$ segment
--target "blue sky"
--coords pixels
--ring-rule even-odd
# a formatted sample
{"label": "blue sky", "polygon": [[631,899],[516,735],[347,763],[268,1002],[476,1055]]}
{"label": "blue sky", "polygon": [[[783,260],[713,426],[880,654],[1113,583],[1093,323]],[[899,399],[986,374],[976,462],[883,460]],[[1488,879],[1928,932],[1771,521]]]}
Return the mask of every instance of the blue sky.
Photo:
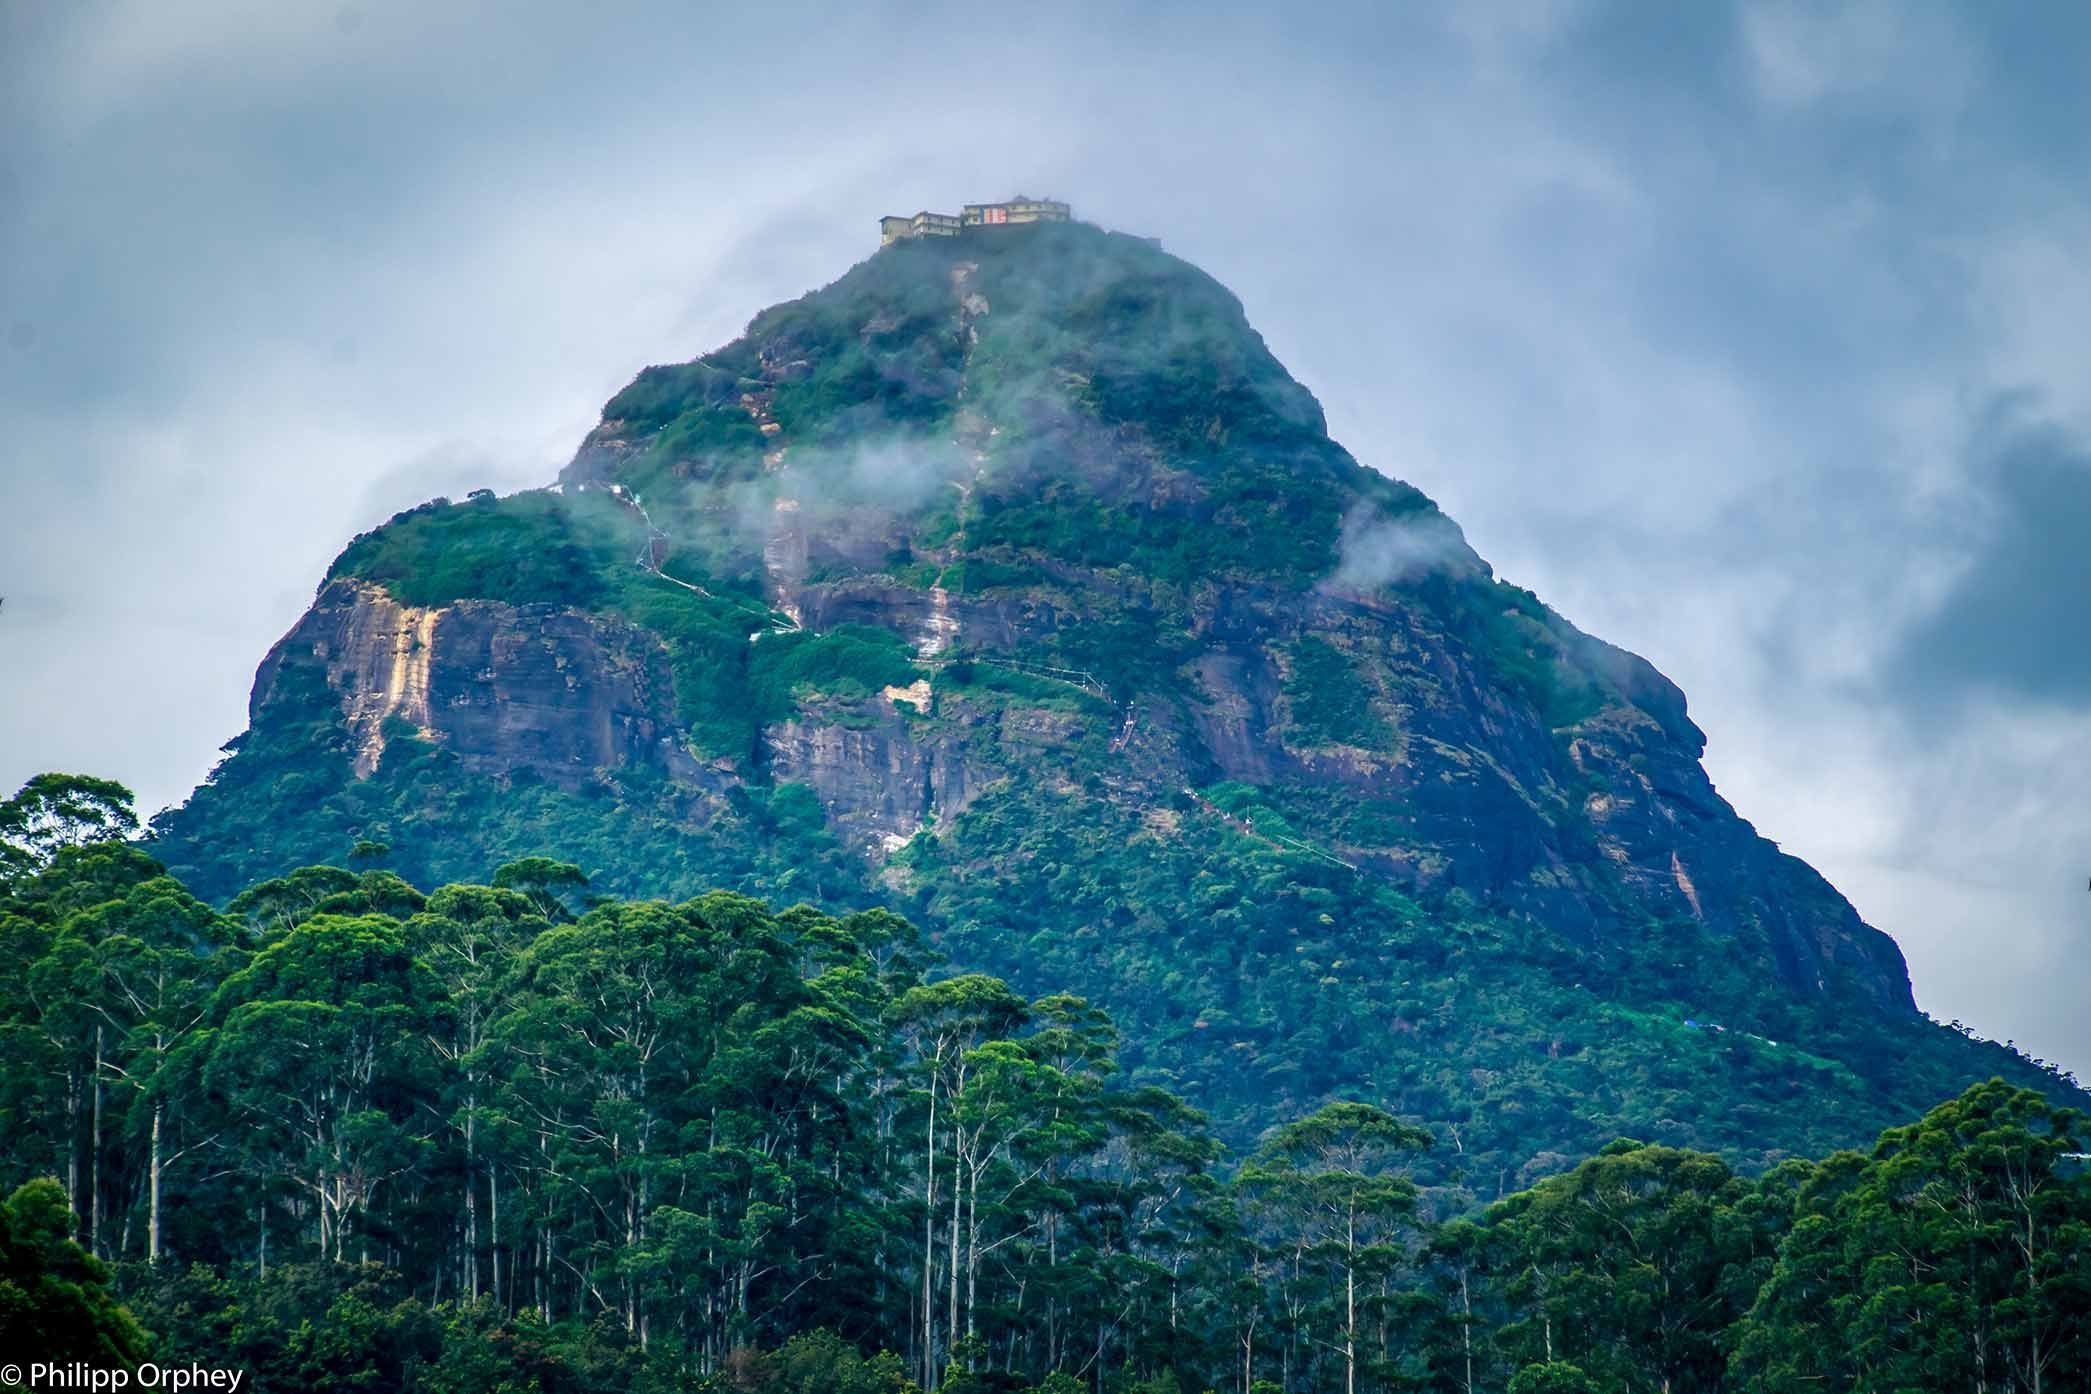
{"label": "blue sky", "polygon": [[0,6],[0,784],[55,766],[125,778],[151,808],[181,798],[243,722],[247,679],[348,535],[432,494],[548,482],[609,396],[643,363],[684,359],[731,338],[755,310],[833,278],[872,246],[876,215],[1029,191],[1070,198],[1084,217],[1155,236],[1226,281],[1356,455],[1436,496],[1483,555],[1587,629],[1645,654],[1688,691],[1719,787],[1767,834],[1814,863],[1906,948],[1921,1004],[2091,1075],[2091,375],[2091,184],[2085,175],[2091,11],[2059,5],[1517,3],[1459,6],[800,6],[153,3]]}

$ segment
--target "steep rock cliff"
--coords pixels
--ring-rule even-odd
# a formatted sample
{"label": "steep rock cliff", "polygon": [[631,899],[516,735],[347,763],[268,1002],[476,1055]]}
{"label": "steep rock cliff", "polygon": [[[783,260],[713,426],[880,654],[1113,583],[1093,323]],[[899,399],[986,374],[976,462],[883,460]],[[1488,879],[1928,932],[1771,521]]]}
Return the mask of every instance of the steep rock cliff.
{"label": "steep rock cliff", "polygon": [[401,605],[378,585],[340,578],[325,585],[311,608],[260,665],[250,700],[250,713],[257,722],[288,682],[285,669],[311,668],[341,700],[341,715],[354,745],[353,772],[366,778],[378,769],[393,722],[404,722],[419,736],[455,752],[467,769],[507,775],[527,770],[560,787],[576,788],[599,770],[645,763],[687,779],[698,769],[678,740],[669,663],[659,639],[640,627],[570,609],[466,599],[436,608]]}

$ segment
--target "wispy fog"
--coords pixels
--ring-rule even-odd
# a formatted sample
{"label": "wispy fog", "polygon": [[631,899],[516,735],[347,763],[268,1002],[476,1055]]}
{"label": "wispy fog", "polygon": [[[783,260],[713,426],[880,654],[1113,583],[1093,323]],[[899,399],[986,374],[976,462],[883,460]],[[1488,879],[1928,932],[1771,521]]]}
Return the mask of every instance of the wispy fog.
{"label": "wispy fog", "polygon": [[1456,523],[1439,513],[1426,511],[1383,517],[1360,512],[1346,519],[1341,534],[1337,565],[1329,583],[1344,590],[1367,591],[1410,580],[1433,571],[1478,569],[1480,562]]}

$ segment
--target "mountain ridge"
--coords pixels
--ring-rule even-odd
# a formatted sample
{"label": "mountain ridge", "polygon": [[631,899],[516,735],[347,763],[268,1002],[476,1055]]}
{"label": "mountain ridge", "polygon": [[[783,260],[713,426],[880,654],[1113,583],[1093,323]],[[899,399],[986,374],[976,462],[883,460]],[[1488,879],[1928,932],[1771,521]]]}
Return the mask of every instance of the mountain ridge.
{"label": "mountain ridge", "polygon": [[155,824],[159,854],[210,894],[375,839],[420,880],[477,874],[511,853],[552,851],[584,861],[609,891],[674,895],[714,885],[838,905],[878,897],[922,921],[955,963],[1088,992],[1126,1026],[1128,1067],[1184,1091],[1238,1137],[1327,1096],[1368,1093],[1410,1117],[1456,1118],[1507,1172],[1628,1130],[1768,1161],[1818,1143],[1824,1128],[1780,1116],[1796,1097],[1843,1109],[1851,1135],[1985,1074],[2030,1066],[1929,1024],[1916,1010],[1899,951],[1810,868],[1764,839],[1713,790],[1683,694],[1645,660],[1589,636],[1492,571],[1421,491],[1365,468],[1328,437],[1319,403],[1273,359],[1231,291],[1145,241],[1068,223],[895,243],[820,290],[758,314],[740,340],[684,364],[649,367],[611,401],[552,491],[424,504],[349,544],[306,614],[256,672],[249,730],[194,799]]}

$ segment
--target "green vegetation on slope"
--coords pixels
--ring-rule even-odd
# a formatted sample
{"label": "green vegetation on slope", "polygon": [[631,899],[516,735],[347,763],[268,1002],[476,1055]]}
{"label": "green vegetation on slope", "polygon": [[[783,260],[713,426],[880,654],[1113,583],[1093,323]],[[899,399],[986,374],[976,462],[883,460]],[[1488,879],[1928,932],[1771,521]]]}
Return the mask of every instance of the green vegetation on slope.
{"label": "green vegetation on slope", "polygon": [[588,607],[605,595],[603,573],[611,567],[625,540],[610,524],[608,501],[578,517],[575,502],[547,490],[498,498],[485,492],[457,505],[441,498],[395,516],[387,525],[357,538],[338,558],[329,574],[378,582],[404,605],[434,607],[480,597],[512,603]]}
{"label": "green vegetation on slope", "polygon": [[[1013,787],[980,800],[939,836],[918,838],[900,855],[911,891],[898,903],[956,959],[1032,988],[1051,983],[1110,1004],[1126,1030],[1128,1069],[1198,1099],[1230,1141],[1253,1135],[1253,1121],[1305,1111],[1333,1094],[1359,1088],[1402,1115],[1456,1125],[1461,1135],[1460,1184],[1487,1198],[1553,1159],[1588,1152],[1623,1132],[1720,1153],[1753,1170],[1862,1139],[1988,1071],[2053,1084],[2006,1049],[1948,1035],[1923,1018],[1902,1022],[1805,1002],[1769,988],[1750,966],[1692,922],[1650,923],[1594,946],[1530,921],[1484,911],[1458,891],[1417,900],[1347,866],[1315,817],[1325,799],[1224,784],[1150,814],[1104,817],[1075,791]],[[1423,1169],[1450,1183],[1441,1155]]]}
{"label": "green vegetation on slope", "polygon": [[1375,745],[1384,740],[1387,731],[1372,710],[1373,692],[1347,657],[1323,638],[1305,637],[1294,647],[1283,693],[1290,706],[1293,734],[1302,745]]}

